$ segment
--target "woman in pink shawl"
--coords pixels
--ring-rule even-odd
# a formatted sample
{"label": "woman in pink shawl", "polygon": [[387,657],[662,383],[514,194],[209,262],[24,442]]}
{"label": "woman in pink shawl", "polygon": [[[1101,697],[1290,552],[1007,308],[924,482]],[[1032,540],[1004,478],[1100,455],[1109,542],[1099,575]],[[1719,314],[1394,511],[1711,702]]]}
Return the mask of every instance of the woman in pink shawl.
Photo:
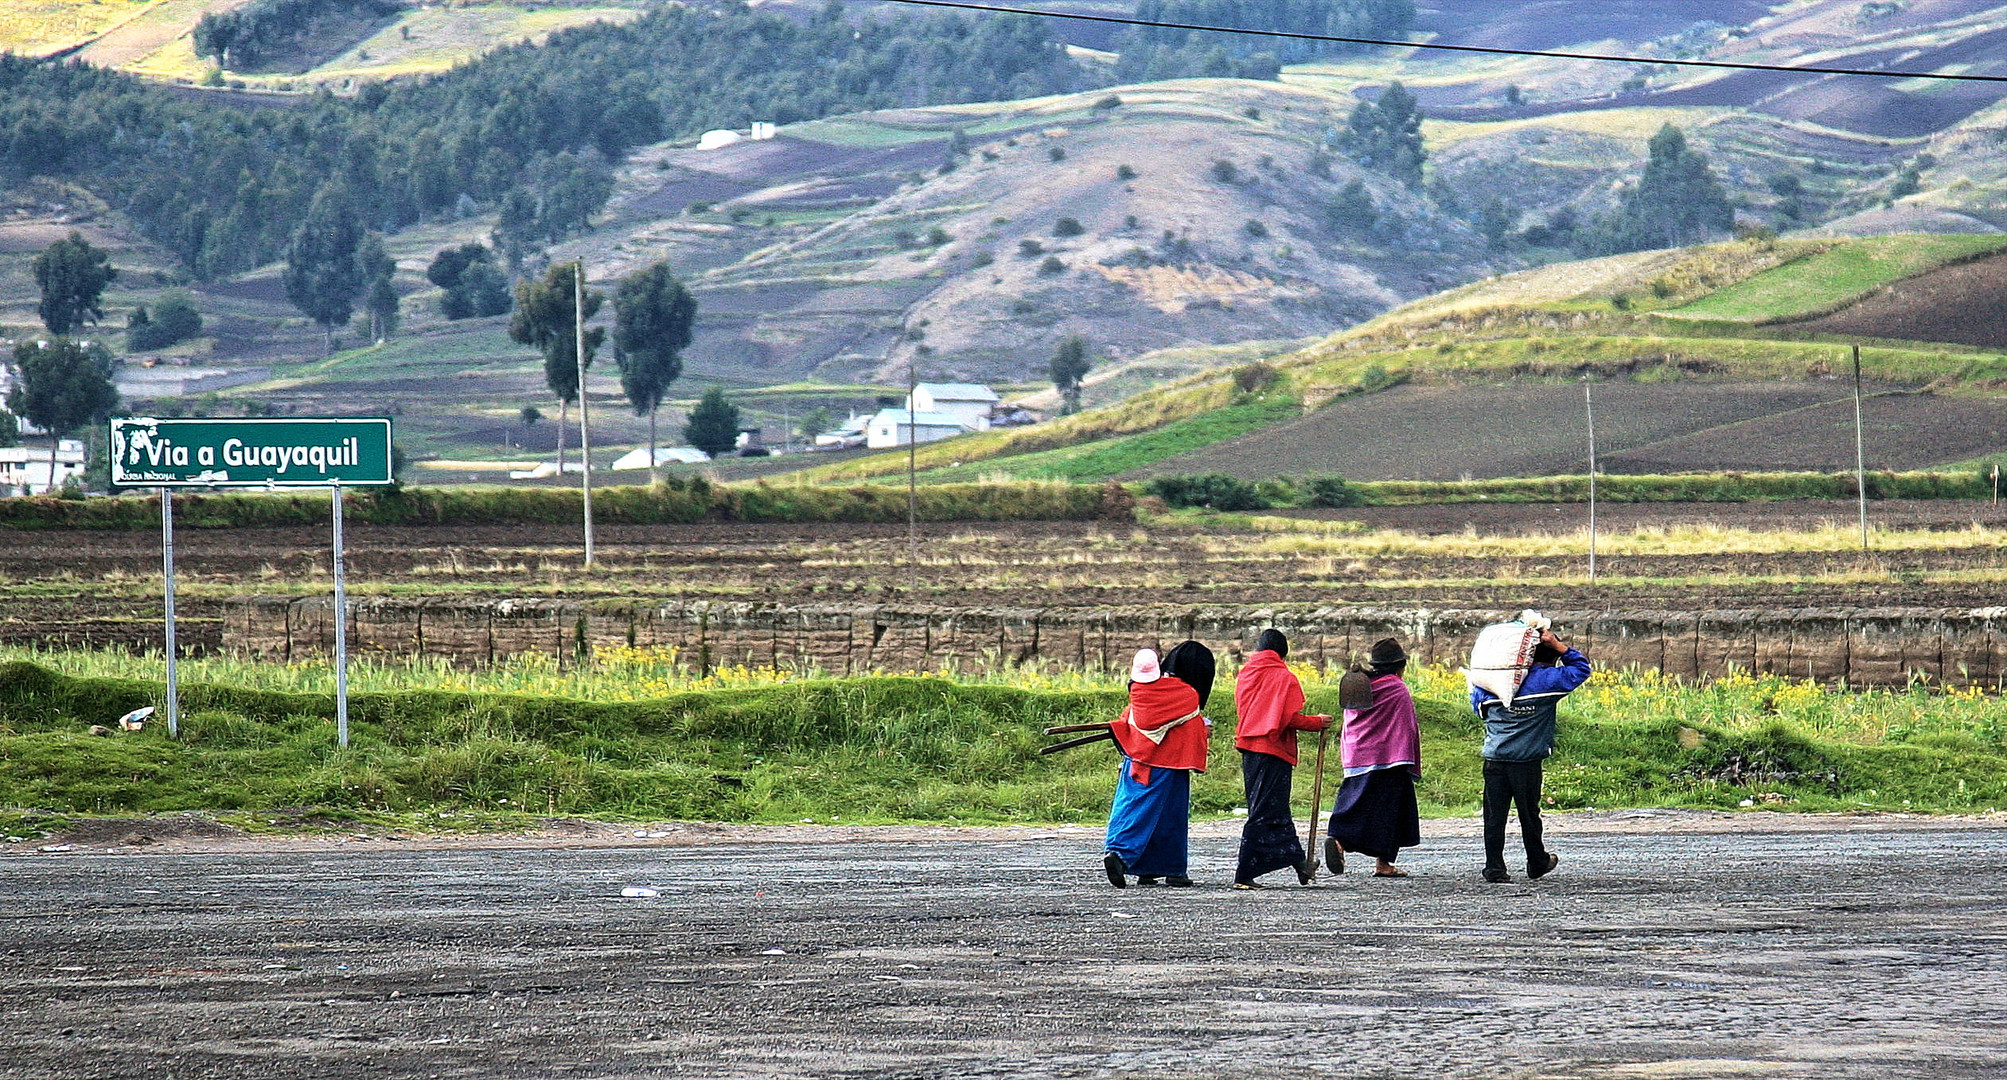
{"label": "woman in pink shawl", "polygon": [[1395,865],[1400,849],[1421,843],[1415,779],[1420,776],[1420,731],[1412,697],[1402,677],[1408,657],[1397,640],[1390,638],[1377,642],[1371,650],[1369,666],[1373,703],[1369,708],[1345,711],[1341,747],[1345,778],[1334,805],[1325,842],[1325,861],[1333,872],[1343,872],[1345,851],[1373,856],[1377,861],[1375,877],[1404,877],[1408,875]]}

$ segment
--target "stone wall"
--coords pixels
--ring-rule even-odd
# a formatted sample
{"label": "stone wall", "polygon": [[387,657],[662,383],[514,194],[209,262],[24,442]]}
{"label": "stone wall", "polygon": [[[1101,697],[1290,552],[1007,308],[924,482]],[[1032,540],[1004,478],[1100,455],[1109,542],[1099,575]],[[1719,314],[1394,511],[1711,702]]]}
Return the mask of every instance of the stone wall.
{"label": "stone wall", "polygon": [[[471,667],[530,652],[570,664],[598,649],[620,646],[671,647],[696,670],[735,665],[819,670],[833,674],[977,669],[1002,664],[1053,669],[1118,670],[1136,650],[1196,637],[1234,661],[1245,655],[1261,628],[1280,627],[1292,637],[1292,659],[1330,666],[1357,660],[1381,637],[1397,636],[1420,661],[1460,664],[1480,627],[1510,616],[1511,612],[1353,607],[1267,608],[954,609],[919,606],[789,606],[748,602],[365,600],[350,605],[351,653],[442,656]],[[1903,685],[1915,677],[1953,686],[2000,687],[2007,674],[2007,607],[1970,610],[1884,609],[1550,612],[1560,632],[1604,667],[1653,669],[1691,680],[1748,670],[1858,687]],[[332,600],[260,596],[233,604],[223,629],[224,648],[282,661],[328,655],[332,648]]]}

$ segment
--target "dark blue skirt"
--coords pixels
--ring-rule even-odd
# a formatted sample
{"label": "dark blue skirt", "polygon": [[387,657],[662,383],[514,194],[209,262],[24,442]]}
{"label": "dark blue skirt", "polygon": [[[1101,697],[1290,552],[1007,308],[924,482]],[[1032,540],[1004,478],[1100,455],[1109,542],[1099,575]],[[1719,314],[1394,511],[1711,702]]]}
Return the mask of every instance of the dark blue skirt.
{"label": "dark blue skirt", "polygon": [[1330,819],[1328,834],[1346,851],[1394,862],[1401,848],[1420,845],[1418,806],[1413,773],[1404,765],[1347,777],[1339,790]]}
{"label": "dark blue skirt", "polygon": [[1295,867],[1305,859],[1304,849],[1296,829],[1290,802],[1293,766],[1282,758],[1265,753],[1241,751],[1248,810],[1240,845],[1235,880],[1239,882],[1252,882],[1256,877],[1279,869]]}

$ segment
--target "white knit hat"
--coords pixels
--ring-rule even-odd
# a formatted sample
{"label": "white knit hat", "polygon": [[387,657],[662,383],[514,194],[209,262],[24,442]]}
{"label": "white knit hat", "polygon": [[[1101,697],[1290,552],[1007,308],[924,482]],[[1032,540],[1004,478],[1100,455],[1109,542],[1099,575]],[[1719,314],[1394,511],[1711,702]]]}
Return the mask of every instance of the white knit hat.
{"label": "white knit hat", "polygon": [[1139,651],[1132,662],[1131,673],[1131,681],[1137,683],[1151,683],[1157,681],[1162,676],[1158,655],[1154,650],[1145,648]]}

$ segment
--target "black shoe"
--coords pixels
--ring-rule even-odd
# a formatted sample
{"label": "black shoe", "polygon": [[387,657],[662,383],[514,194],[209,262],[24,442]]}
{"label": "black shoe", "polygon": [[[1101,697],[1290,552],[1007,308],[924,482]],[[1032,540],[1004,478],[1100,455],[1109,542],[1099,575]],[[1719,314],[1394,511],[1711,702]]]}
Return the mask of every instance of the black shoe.
{"label": "black shoe", "polygon": [[1184,875],[1169,875],[1164,880],[1165,885],[1171,887],[1191,887],[1193,883],[1192,879],[1188,876]]}
{"label": "black shoe", "polygon": [[1110,884],[1117,888],[1127,888],[1126,876],[1127,870],[1126,865],[1119,855],[1112,851],[1106,853],[1104,857],[1104,866]]}
{"label": "black shoe", "polygon": [[1310,860],[1306,858],[1294,866],[1300,885],[1309,885],[1314,879],[1314,872]]}
{"label": "black shoe", "polygon": [[1155,887],[1163,884],[1159,875],[1139,875],[1135,883],[1138,887]]}
{"label": "black shoe", "polygon": [[1324,857],[1326,865],[1333,874],[1341,874],[1345,872],[1345,862],[1343,849],[1334,838],[1327,836],[1324,842]]}
{"label": "black shoe", "polygon": [[1489,883],[1507,883],[1512,880],[1508,872],[1501,868],[1488,868],[1482,871],[1482,879]]}
{"label": "black shoe", "polygon": [[1536,880],[1545,876],[1553,871],[1559,863],[1558,855],[1549,852],[1544,866],[1536,866],[1529,863],[1527,874],[1529,879]]}

